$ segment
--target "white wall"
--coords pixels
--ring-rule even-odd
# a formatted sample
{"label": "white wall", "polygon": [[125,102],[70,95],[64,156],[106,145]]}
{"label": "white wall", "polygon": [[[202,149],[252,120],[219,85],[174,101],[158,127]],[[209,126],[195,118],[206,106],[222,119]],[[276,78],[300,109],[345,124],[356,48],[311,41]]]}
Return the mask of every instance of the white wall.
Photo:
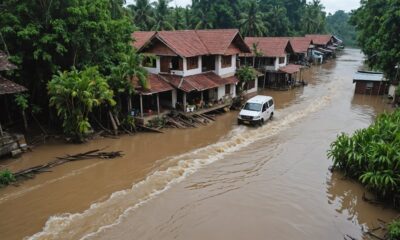
{"label": "white wall", "polygon": [[216,63],[215,64],[215,73],[220,76],[223,76],[234,75],[236,71],[236,55],[232,55],[231,66],[226,68],[222,68],[222,57],[221,55],[217,55],[215,59]]}
{"label": "white wall", "polygon": [[183,67],[184,71],[183,72],[183,76],[189,76],[201,73],[202,71],[202,58],[200,57],[198,57],[198,68],[188,70],[187,67],[187,59],[185,58],[183,58]]}
{"label": "white wall", "polygon": [[176,109],[175,108],[177,101],[177,90],[174,88],[172,91],[172,108]]}
{"label": "white wall", "polygon": [[244,94],[248,94],[252,93],[257,92],[258,88],[258,79],[256,76],[255,81],[255,87],[251,89],[249,89],[245,91],[244,90]]}
{"label": "white wall", "polygon": [[156,56],[156,68],[147,67],[143,67],[150,73],[157,74],[160,72],[160,57]]}
{"label": "white wall", "polygon": [[218,100],[223,98],[225,95],[225,85],[221,85],[223,86],[219,86],[218,89]]}

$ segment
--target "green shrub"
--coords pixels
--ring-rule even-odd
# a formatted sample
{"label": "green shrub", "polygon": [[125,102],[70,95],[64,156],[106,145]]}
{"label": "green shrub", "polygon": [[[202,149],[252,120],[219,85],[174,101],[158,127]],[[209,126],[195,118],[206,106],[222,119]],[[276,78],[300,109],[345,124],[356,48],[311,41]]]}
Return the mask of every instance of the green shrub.
{"label": "green shrub", "polygon": [[9,185],[11,183],[16,181],[15,177],[14,176],[11,171],[10,171],[7,169],[0,171],[0,185]]}
{"label": "green shrub", "polygon": [[393,220],[388,226],[388,239],[391,240],[399,240],[400,238],[400,220]]}
{"label": "green shrub", "polygon": [[65,135],[72,137],[77,140],[82,141],[86,135],[91,129],[88,116],[90,112],[92,112],[94,108],[106,103],[110,105],[115,105],[115,101],[113,99],[113,92],[109,87],[106,80],[98,71],[97,67],[91,67],[81,71],[74,69],[68,72],[59,72],[58,75],[54,75],[52,80],[47,84],[50,97],[50,106],[54,106],[57,111],[57,115],[63,119],[63,127]]}
{"label": "green shrub", "polygon": [[365,129],[358,130],[351,136],[343,133],[331,144],[331,148],[328,152],[328,157],[332,159],[334,168],[341,170],[345,175],[359,180],[362,184],[382,198],[390,198],[399,193],[400,177],[400,150],[400,110],[390,114],[383,114],[378,117],[375,122]]}

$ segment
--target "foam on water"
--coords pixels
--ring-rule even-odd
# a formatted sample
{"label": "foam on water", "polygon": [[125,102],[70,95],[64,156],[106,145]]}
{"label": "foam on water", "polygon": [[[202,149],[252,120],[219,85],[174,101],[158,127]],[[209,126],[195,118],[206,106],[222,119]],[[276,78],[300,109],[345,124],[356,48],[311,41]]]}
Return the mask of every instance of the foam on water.
{"label": "foam on water", "polygon": [[205,166],[221,159],[227,155],[245,147],[254,142],[263,139],[271,137],[288,128],[300,119],[305,117],[310,114],[317,111],[328,104],[336,91],[336,85],[326,86],[328,90],[328,95],[312,99],[292,106],[290,113],[278,112],[276,119],[259,128],[253,129],[242,126],[234,128],[229,135],[219,142],[215,144],[186,153],[163,161],[157,169],[140,182],[133,184],[132,188],[113,193],[107,200],[93,204],[86,211],[79,213],[58,215],[50,217],[41,231],[27,239],[87,239],[97,235],[106,229],[118,224],[123,220],[125,216],[150,200],[168,189],[173,185],[182,181],[188,176]]}

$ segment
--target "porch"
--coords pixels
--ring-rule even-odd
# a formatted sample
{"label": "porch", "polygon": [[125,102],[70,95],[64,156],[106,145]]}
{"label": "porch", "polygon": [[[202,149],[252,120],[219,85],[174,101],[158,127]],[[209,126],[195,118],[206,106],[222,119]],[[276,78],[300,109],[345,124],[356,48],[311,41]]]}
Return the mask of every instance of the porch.
{"label": "porch", "polygon": [[149,121],[157,117],[161,117],[164,115],[168,114],[173,107],[176,96],[176,90],[170,85],[166,82],[158,75],[154,74],[149,74],[148,81],[149,87],[146,89],[138,85],[138,82],[133,82],[133,84],[137,93],[133,98],[133,100],[131,112],[131,116],[135,117],[135,121],[140,124],[144,125]]}
{"label": "porch", "polygon": [[279,90],[289,90],[296,87],[306,85],[306,83],[303,79],[302,72],[303,66],[293,64],[289,64],[288,66],[282,67],[277,71],[266,71],[264,78],[265,79],[261,79],[263,88],[269,88]]}

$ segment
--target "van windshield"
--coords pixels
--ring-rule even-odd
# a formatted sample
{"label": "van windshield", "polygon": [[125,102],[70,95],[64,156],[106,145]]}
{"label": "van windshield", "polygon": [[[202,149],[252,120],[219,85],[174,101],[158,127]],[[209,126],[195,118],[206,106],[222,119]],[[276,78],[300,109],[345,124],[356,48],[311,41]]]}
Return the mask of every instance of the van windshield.
{"label": "van windshield", "polygon": [[257,112],[261,111],[262,105],[263,104],[255,103],[246,103],[243,109],[246,110],[253,111],[257,111]]}

